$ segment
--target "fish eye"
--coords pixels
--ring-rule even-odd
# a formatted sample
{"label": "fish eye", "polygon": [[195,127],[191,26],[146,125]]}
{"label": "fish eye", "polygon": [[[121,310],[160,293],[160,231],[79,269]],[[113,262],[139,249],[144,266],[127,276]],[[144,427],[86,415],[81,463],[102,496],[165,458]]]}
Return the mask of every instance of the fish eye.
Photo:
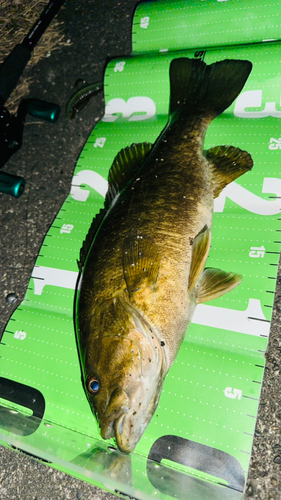
{"label": "fish eye", "polygon": [[87,387],[88,391],[92,394],[96,394],[99,390],[100,389],[100,385],[98,380],[95,376],[91,376],[88,380],[87,383]]}

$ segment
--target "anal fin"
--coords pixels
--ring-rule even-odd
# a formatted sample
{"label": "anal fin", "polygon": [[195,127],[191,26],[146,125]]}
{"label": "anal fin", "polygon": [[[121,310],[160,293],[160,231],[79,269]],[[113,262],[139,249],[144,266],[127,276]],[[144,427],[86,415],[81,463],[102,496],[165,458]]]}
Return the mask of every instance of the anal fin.
{"label": "anal fin", "polygon": [[240,284],[242,280],[242,275],[234,273],[229,273],[218,269],[212,268],[206,268],[203,272],[198,281],[198,288],[197,303],[201,303],[218,298],[228,292],[232,290]]}
{"label": "anal fin", "polygon": [[223,188],[228,184],[243,174],[252,169],[253,165],[253,161],[251,155],[247,152],[233,146],[217,146],[204,152],[206,158],[211,165],[212,173],[212,178],[214,194],[214,198],[218,197]]}

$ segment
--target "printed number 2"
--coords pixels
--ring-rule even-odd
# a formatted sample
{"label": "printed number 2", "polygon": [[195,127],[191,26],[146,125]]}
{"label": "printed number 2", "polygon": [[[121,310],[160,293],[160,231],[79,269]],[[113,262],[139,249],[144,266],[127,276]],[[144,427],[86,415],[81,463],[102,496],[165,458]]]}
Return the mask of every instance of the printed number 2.
{"label": "printed number 2", "polygon": [[[233,182],[225,187],[217,199],[215,199],[214,208],[214,212],[223,212],[225,203],[227,197],[245,209],[253,213],[261,215],[275,215],[280,213],[280,199],[275,199],[271,201],[264,199],[252,193],[235,182]],[[274,193],[277,197],[281,197],[281,179],[275,178],[264,178],[262,192],[265,193]]]}
{"label": "printed number 2", "polygon": [[154,102],[151,98],[143,96],[129,98],[127,102],[121,98],[115,98],[109,101],[106,106],[105,110],[105,114],[101,121],[108,122],[113,122],[118,119],[120,114],[123,118],[128,118],[128,121],[139,121],[146,120],[156,115],[156,107]]}

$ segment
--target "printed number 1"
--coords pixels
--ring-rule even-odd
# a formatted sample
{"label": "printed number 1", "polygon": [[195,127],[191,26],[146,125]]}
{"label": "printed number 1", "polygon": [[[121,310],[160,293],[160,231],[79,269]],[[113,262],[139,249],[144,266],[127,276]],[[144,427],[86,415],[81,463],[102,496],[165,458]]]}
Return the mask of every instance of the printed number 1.
{"label": "printed number 1", "polygon": [[63,224],[62,228],[60,230],[60,234],[61,234],[65,233],[70,234],[72,230],[74,227],[73,225],[69,224]]}

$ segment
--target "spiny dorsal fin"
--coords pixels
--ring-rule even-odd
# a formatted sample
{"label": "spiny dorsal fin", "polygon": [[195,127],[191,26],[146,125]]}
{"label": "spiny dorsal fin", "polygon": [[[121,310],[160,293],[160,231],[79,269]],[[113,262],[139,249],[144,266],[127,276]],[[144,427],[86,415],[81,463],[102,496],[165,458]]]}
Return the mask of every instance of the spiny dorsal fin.
{"label": "spiny dorsal fin", "polygon": [[147,142],[134,144],[123,149],[117,154],[109,171],[108,178],[108,189],[105,200],[105,208],[101,209],[99,213],[93,220],[85,240],[80,251],[80,259],[78,263],[79,270],[81,271],[83,267],[94,237],[112,201],[117,194],[121,192],[130,180],[134,177],[153,145]]}
{"label": "spiny dorsal fin", "polygon": [[205,226],[196,236],[193,242],[192,247],[192,256],[190,270],[188,289],[190,293],[196,284],[198,279],[204,268],[208,255],[210,247],[211,239],[211,230]]}
{"label": "spiny dorsal fin", "polygon": [[131,181],[138,171],[153,145],[147,142],[135,143],[121,150],[116,156],[110,169],[108,177],[108,183],[109,185],[105,203],[105,207],[108,208],[115,196],[125,188],[129,181]]}
{"label": "spiny dorsal fin", "polygon": [[228,273],[224,271],[217,269],[213,268],[209,268],[204,270],[200,277],[198,281],[198,288],[197,303],[202,303],[219,297],[230,291],[236,287],[241,283],[242,279],[242,275],[234,273]]}
{"label": "spiny dorsal fin", "polygon": [[107,211],[106,209],[102,208],[99,213],[95,216],[92,222],[88,232],[82,246],[80,250],[80,259],[81,260],[77,261],[79,270],[81,272],[85,263],[86,258],[91,246],[92,242],[97,231]]}
{"label": "spiny dorsal fin", "polygon": [[128,291],[130,295],[134,292],[143,284],[153,288],[155,285],[158,277],[159,267],[159,255],[157,247],[153,240],[150,236],[139,234],[129,234],[124,241],[123,254],[123,268],[124,276],[127,286]]}
{"label": "spiny dorsal fin", "polygon": [[212,178],[214,193],[214,198],[218,197],[223,188],[228,184],[246,172],[252,169],[253,165],[253,161],[251,155],[245,151],[231,146],[217,146],[204,152],[206,158],[211,165],[212,173]]}

